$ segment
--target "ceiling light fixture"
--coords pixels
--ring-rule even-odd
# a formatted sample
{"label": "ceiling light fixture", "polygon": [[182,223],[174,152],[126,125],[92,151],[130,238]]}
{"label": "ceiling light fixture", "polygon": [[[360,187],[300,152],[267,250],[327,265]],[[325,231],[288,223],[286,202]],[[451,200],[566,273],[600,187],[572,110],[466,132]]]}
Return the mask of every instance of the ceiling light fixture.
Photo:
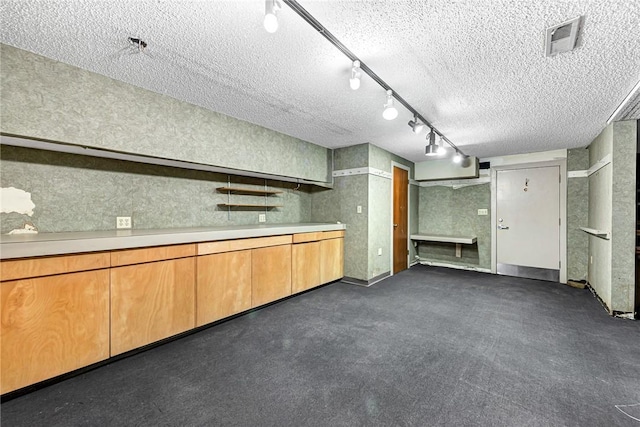
{"label": "ceiling light fixture", "polygon": [[339,40],[312,15],[299,4],[297,0],[281,0],[289,7],[348,58],[355,63],[355,60],[359,62],[359,69],[366,74],[386,91],[388,95],[387,102],[383,113],[383,117],[388,120],[392,120],[396,118],[398,114],[397,110],[393,105],[394,100],[398,101],[404,107],[417,119],[424,125],[430,127],[433,134],[441,137],[441,139],[462,156],[469,157],[462,153],[458,147],[436,129],[403,98],[396,92],[370,68],[363,62]]}
{"label": "ceiling light fixture", "polygon": [[271,33],[275,33],[279,27],[277,15],[276,16],[277,11],[281,9],[281,6],[278,0],[265,0],[265,7],[264,26],[267,32]]}
{"label": "ceiling light fixture", "polygon": [[426,146],[425,151],[425,155],[430,157],[439,155],[438,154],[438,147],[435,141],[435,133],[432,128],[427,136],[427,140],[430,143]]}
{"label": "ceiling light fixture", "polygon": [[458,150],[456,150],[456,152],[454,156],[453,157],[453,162],[457,164],[463,163],[462,162],[464,157],[462,153]]}
{"label": "ceiling light fixture", "polygon": [[444,145],[445,142],[443,136],[440,136],[438,144],[438,149],[437,151],[438,155],[442,155],[446,154],[446,149]]}
{"label": "ceiling light fixture", "polygon": [[351,90],[355,90],[359,89],[361,83],[360,78],[361,78],[360,61],[356,59],[353,63],[351,71],[351,76],[349,82]]}
{"label": "ceiling light fixture", "polygon": [[394,120],[398,115],[398,110],[394,107],[393,90],[386,90],[387,97],[386,102],[384,105],[383,118],[387,120]]}
{"label": "ceiling light fixture", "polygon": [[412,131],[416,134],[420,134],[424,128],[424,124],[422,124],[419,120],[417,116],[414,116],[414,119],[409,121],[408,124],[412,129]]}

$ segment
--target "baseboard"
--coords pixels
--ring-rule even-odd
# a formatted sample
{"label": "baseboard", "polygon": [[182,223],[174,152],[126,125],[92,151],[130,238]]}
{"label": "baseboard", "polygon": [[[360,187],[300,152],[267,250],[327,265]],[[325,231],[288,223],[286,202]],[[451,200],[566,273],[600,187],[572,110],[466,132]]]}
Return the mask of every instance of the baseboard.
{"label": "baseboard", "polygon": [[596,291],[591,284],[587,280],[586,285],[587,289],[589,289],[594,297],[600,302],[602,306],[609,315],[613,317],[616,317],[625,319],[636,320],[635,313],[633,312],[624,312],[611,310],[602,298],[598,295]]}
{"label": "baseboard", "polygon": [[358,279],[345,276],[341,281],[345,283],[359,286],[368,287],[387,278],[391,276],[390,271],[381,274],[371,279],[367,280]]}
{"label": "baseboard", "polygon": [[480,272],[487,273],[491,273],[491,269],[469,266],[454,264],[444,262],[432,261],[422,260],[422,259],[418,262],[422,265],[442,267],[457,269],[463,270]]}

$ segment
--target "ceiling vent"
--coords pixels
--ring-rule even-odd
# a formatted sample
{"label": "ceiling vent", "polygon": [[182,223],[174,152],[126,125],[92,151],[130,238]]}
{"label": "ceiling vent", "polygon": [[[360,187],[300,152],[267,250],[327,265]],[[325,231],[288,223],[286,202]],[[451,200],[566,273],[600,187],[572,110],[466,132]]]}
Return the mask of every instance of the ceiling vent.
{"label": "ceiling vent", "polygon": [[571,51],[575,48],[581,21],[581,16],[578,17],[560,24],[546,29],[545,38],[545,56],[553,56],[559,53]]}

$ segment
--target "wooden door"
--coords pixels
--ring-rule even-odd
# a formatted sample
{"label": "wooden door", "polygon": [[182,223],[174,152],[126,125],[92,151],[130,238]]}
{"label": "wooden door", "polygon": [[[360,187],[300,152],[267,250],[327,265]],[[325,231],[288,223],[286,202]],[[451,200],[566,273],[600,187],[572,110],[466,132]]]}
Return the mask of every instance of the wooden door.
{"label": "wooden door", "polygon": [[3,282],[1,286],[2,320],[1,325],[1,393],[6,393],[37,382],[107,359],[109,355],[109,270],[98,270]]}
{"label": "wooden door", "polygon": [[177,334],[195,328],[195,259],[192,257],[186,258],[111,268],[111,356],[116,355]]}
{"label": "wooden door", "polygon": [[320,258],[320,280],[322,284],[341,279],[344,275],[344,238],[340,237],[341,238],[333,238],[321,241]]}
{"label": "wooden door", "polygon": [[291,245],[282,245],[256,249],[252,249],[252,307],[257,307],[268,303],[291,295],[291,268],[292,264],[291,251]]}
{"label": "wooden door", "polygon": [[197,258],[197,289],[196,294],[197,300],[196,309],[197,317],[196,326],[201,326],[247,310],[251,308],[251,250],[244,250],[201,256]]}
{"label": "wooden door", "polygon": [[317,286],[321,285],[320,274],[320,251],[321,241],[302,243],[292,245],[292,294],[298,293]]}
{"label": "wooden door", "polygon": [[393,167],[393,273],[395,274],[403,270],[407,269],[408,263],[408,187],[409,183],[408,176],[408,171],[397,167]]}

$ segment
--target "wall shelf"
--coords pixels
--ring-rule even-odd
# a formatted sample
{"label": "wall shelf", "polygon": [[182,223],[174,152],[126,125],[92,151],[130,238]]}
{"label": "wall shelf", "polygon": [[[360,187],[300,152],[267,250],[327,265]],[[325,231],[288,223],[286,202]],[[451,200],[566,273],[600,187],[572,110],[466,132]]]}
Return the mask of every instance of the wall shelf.
{"label": "wall shelf", "polygon": [[[228,212],[228,218],[230,219],[232,209],[252,211],[257,210],[264,210],[265,214],[261,214],[259,221],[266,222],[266,214],[270,209],[283,208],[282,198],[278,197],[273,197],[284,193],[280,190],[272,190],[267,188],[267,180],[265,179],[263,188],[251,188],[231,185],[231,176],[228,176],[228,181],[226,186],[218,187],[217,191],[221,193],[226,193],[227,197],[226,203],[218,203],[218,207],[225,208]],[[259,200],[262,200],[262,203],[255,203]],[[232,194],[239,195],[232,198]]]}
{"label": "wall shelf", "polygon": [[610,232],[604,231],[605,230],[600,230],[584,227],[580,227],[581,230],[591,235],[602,238],[608,240],[610,240]]}
{"label": "wall shelf", "polygon": [[232,187],[218,187],[217,190],[221,192],[225,192],[245,194],[266,195],[271,195],[282,194],[282,191],[270,190],[262,190],[246,188]]}
{"label": "wall shelf", "polygon": [[275,208],[284,207],[284,205],[275,205],[255,204],[251,204],[229,203],[219,203],[218,206],[227,207],[240,207],[261,208]]}

